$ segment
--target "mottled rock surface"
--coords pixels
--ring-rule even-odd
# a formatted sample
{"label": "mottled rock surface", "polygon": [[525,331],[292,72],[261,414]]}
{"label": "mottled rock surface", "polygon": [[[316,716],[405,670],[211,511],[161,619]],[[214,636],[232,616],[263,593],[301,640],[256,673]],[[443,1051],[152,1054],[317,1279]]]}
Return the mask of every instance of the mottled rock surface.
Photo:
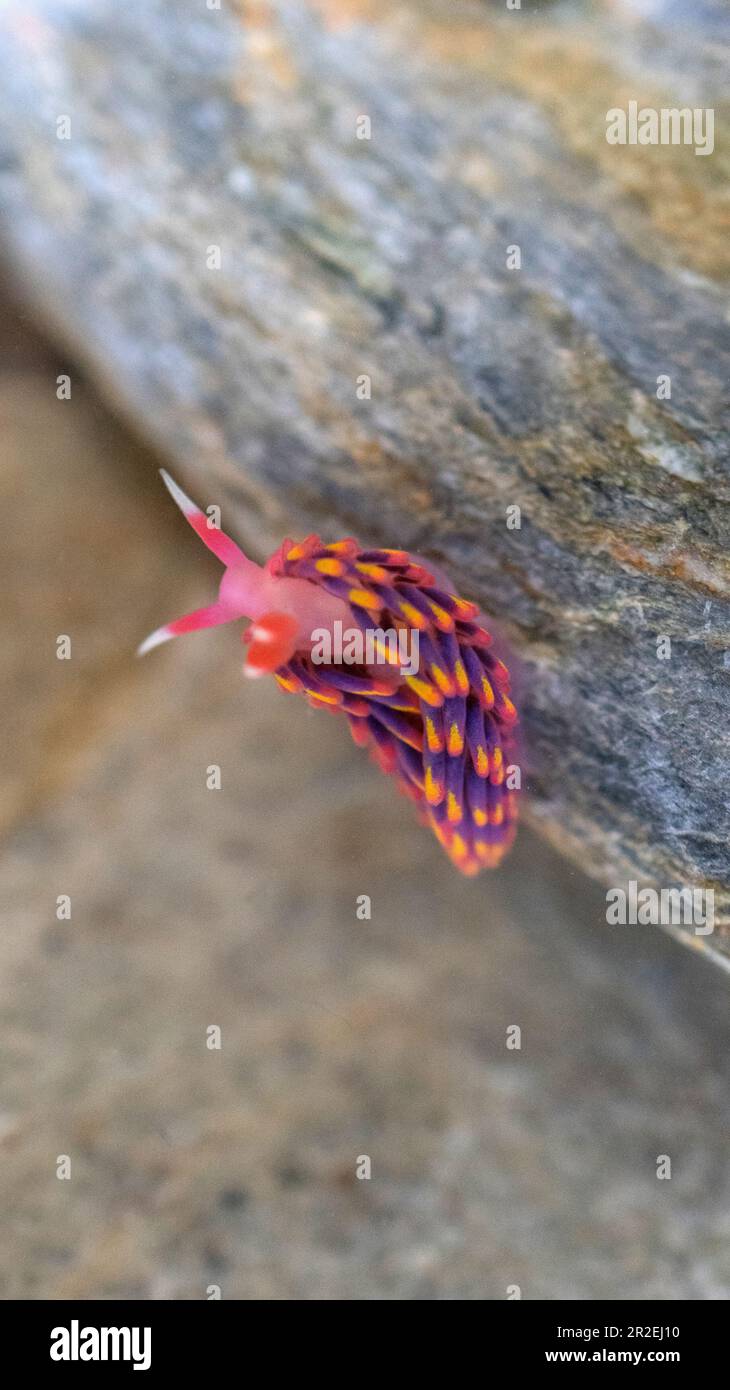
{"label": "mottled rock surface", "polygon": [[[201,635],[134,662],[137,639],[179,601],[198,602],[214,571],[152,481],[155,461],[128,441],[73,369],[72,400],[56,401],[54,380],[64,361],[33,348],[4,311],[0,315],[0,477],[14,521],[0,560],[3,594],[24,564],[23,611],[2,604],[3,718],[11,721],[1,849],[0,1298],[205,1298],[214,1284],[226,1299],[502,1299],[516,1282],[524,1299],[724,1299],[730,1294],[727,1058],[730,1051],[726,980],[651,928],[607,928],[603,892],[525,832],[505,868],[478,882],[447,872],[440,850],[329,718],[239,677],[240,648],[232,632]],[[72,660],[56,661],[57,632],[73,635]],[[207,791],[204,772],[213,761],[223,769],[221,791]],[[364,891],[372,896],[372,919],[357,921],[354,901]],[[57,895],[71,895],[71,920],[56,920]],[[521,1050],[506,1049],[506,1029],[521,1027]],[[371,1180],[356,1179],[356,1159],[371,1157]],[[657,1156],[671,1158],[671,1180],[657,1180]],[[55,1176],[59,1154],[71,1160],[70,1180]],[[221,1028],[221,1050],[206,1047],[210,1025]]]}
{"label": "mottled rock surface", "polygon": [[[711,949],[728,956],[730,806],[728,613],[730,536],[728,459],[727,8],[714,0],[527,4],[519,11],[469,0],[240,0],[210,11],[198,0],[167,5],[141,0],[11,0],[0,12],[0,188],[6,239],[39,298],[113,394],[181,464],[202,501],[223,503],[225,521],[257,552],[308,528],[411,547],[443,564],[501,625],[520,656],[532,824],[603,882],[713,887],[720,924]],[[687,146],[610,146],[604,138],[608,108],[639,105],[715,108],[715,151],[706,158]],[[508,247],[521,248],[522,269],[507,269]],[[521,529],[507,529],[508,507],[521,508]],[[671,378],[671,398],[657,399],[658,377]],[[371,399],[358,399],[357,381],[370,376]],[[669,660],[656,655],[662,639],[672,642]]]}

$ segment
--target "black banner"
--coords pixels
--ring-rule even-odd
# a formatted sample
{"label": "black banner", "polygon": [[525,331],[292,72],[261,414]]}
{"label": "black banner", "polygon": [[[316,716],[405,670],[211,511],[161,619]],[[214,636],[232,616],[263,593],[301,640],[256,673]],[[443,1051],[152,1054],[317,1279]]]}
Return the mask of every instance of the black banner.
{"label": "black banner", "polygon": [[[290,1321],[291,1313],[281,1302],[273,1305],[271,1330],[261,1325],[261,1311],[239,1303],[221,1301],[214,1307],[205,1302],[104,1302],[5,1303],[0,1306],[3,1342],[8,1357],[17,1352],[25,1370],[54,1378],[70,1373],[83,1377],[85,1373],[163,1375],[179,1370],[187,1376],[210,1371],[226,1362],[246,1375],[246,1360],[280,1353],[281,1341],[271,1342],[271,1332]],[[723,1303],[537,1303],[532,1302],[480,1303],[475,1325],[479,1360],[485,1374],[507,1367],[523,1370],[589,1366],[635,1370],[643,1367],[694,1370],[717,1363],[723,1349],[719,1335],[728,1315]],[[383,1371],[383,1352],[368,1338],[373,1374]],[[369,1353],[358,1336],[356,1361],[359,1376]],[[411,1336],[402,1354],[417,1363],[419,1347]],[[314,1354],[314,1344],[300,1336],[295,1345]],[[330,1357],[322,1344],[316,1354],[326,1366]],[[460,1343],[459,1364],[469,1349]]]}

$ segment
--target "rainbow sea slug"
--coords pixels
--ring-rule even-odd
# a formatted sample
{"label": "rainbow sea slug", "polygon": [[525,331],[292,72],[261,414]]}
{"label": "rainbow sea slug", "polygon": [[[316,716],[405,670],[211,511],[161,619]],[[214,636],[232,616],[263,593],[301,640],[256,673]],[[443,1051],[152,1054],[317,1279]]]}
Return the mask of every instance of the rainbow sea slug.
{"label": "rainbow sea slug", "polygon": [[510,678],[506,665],[491,651],[492,638],[481,622],[477,606],[452,593],[420,561],[402,549],[363,548],[351,537],[327,544],[314,534],[299,542],[286,539],[262,567],[249,559],[163,471],[164,482],[189,523],[225,567],[216,602],[160,627],[141,644],[140,654],[178,635],[245,618],[251,620],[242,635],[247,647],[244,671],[249,677],[272,676],[283,691],[304,696],[313,707],[346,716],[353,738],[410,799],[423,822],[429,825],[455,866],[468,876],[498,864],[514,839],[517,814],[515,793],[506,774],[514,752],[515,707],[509,696]]}

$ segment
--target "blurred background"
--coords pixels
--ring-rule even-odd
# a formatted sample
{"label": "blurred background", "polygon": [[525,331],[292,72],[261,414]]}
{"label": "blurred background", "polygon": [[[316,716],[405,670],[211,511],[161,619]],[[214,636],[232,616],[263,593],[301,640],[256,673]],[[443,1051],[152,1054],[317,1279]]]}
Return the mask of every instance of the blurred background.
{"label": "blurred background", "polygon": [[[151,452],[120,425],[61,349],[41,334],[4,287],[0,403],[6,543],[3,547],[2,1051],[0,1287],[3,1297],[205,1299],[210,1285],[237,1299],[503,1299],[515,1283],[527,1299],[716,1299],[728,1296],[727,977],[653,928],[606,928],[604,894],[524,831],[504,869],[464,882],[336,722],[241,676],[238,635],[226,629],[181,640],[137,663],[134,646],[155,624],[207,598],[216,570],[163,492]],[[72,370],[72,401],[56,400],[56,374]],[[71,635],[72,660],[56,660],[56,637]],[[222,790],[206,790],[206,767],[221,765]],[[657,1155],[671,1155],[672,1180],[656,1179]],[[356,897],[371,895],[372,920],[356,919]],[[56,920],[57,895],[71,896],[71,921]],[[521,1027],[521,1051],[506,1049],[507,1028]],[[71,1179],[56,1178],[58,1155],[71,1157]],[[355,1176],[361,1155],[371,1158],[371,1180]],[[207,1048],[210,1025],[221,1028],[221,1050]]]}
{"label": "blurred background", "polygon": [[[81,284],[106,265],[100,297],[84,303],[97,335],[90,355],[83,334],[61,332],[51,303],[62,273],[38,274],[33,303],[19,263],[42,265],[57,222],[73,244],[80,214],[32,153],[25,172],[49,198],[38,224],[18,218],[11,257],[0,242],[0,477],[4,506],[2,649],[0,1028],[0,1297],[7,1298],[465,1300],[724,1299],[730,1294],[727,974],[652,927],[607,928],[605,892],[524,828],[504,868],[464,881],[336,721],[242,675],[239,632],[225,628],[179,640],[137,662],[135,647],[158,624],[211,600],[220,573],[167,497],[156,470],[166,464],[203,505],[202,476],[171,455],[229,455],[198,423],[209,409],[228,425],[223,389],[204,376],[198,416],[172,308],[168,343],[148,360],[142,304],[121,333],[130,381],[103,357],[128,297],[113,257],[119,229],[108,216],[105,189],[132,177],[123,160],[100,174],[91,141],[69,156],[89,195]],[[144,403],[134,420],[155,419],[155,392],[165,393],[166,453],[120,409],[133,381]],[[259,540],[264,485],[242,470],[235,502]],[[308,480],[323,535],[341,533],[314,463]],[[53,88],[53,52],[30,17],[18,30],[41,54]],[[678,6],[604,3],[605,23]],[[276,482],[294,529],[305,504],[282,470]],[[180,109],[204,142],[218,131],[184,94]],[[93,49],[96,21],[69,0],[64,8]],[[592,7],[539,5],[561,28]],[[488,161],[474,163],[468,181],[486,198],[493,184]],[[261,57],[286,89],[282,54],[261,40]],[[321,41],[327,56],[339,42],[339,9],[320,0],[334,33]],[[532,115],[525,105],[519,158],[530,168]],[[238,308],[216,289],[224,339]],[[267,5],[239,7],[265,32]],[[145,250],[151,280],[162,256],[152,237]],[[539,44],[524,67],[540,90]],[[154,227],[153,181],[138,204]],[[221,767],[221,790],[205,785],[210,764]],[[71,659],[57,660],[58,636],[70,636]],[[57,398],[58,375],[70,376],[71,399]],[[701,8],[712,40],[718,6]],[[371,919],[356,916],[361,894],[371,897]],[[662,1155],[671,1161],[671,1179],[656,1175]],[[70,898],[70,918],[56,916],[61,896]],[[93,221],[107,252],[87,238]],[[342,0],[348,17],[369,8]],[[86,63],[82,41],[67,46]]]}

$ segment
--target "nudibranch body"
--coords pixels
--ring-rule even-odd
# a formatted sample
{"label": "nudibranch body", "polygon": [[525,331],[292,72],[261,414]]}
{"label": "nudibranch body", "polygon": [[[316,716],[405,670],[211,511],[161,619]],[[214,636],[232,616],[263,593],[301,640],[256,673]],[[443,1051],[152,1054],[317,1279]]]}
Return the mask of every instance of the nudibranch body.
{"label": "nudibranch body", "polygon": [[480,622],[477,606],[448,591],[423,564],[401,549],[363,548],[351,538],[327,544],[313,534],[297,544],[287,538],[262,567],[253,562],[180,489],[163,470],[164,482],[194,530],[225,566],[217,602],[159,628],[139,648],[141,654],[177,635],[244,618],[253,620],[242,636],[248,647],[244,671],[249,676],[272,674],[283,691],[304,695],[311,706],[346,715],[355,743],[368,749],[377,764],[415,804],[457,868],[468,875],[498,864],[515,837],[516,800],[507,775],[514,751],[515,708],[510,698],[508,668],[490,649],[493,639]]}

